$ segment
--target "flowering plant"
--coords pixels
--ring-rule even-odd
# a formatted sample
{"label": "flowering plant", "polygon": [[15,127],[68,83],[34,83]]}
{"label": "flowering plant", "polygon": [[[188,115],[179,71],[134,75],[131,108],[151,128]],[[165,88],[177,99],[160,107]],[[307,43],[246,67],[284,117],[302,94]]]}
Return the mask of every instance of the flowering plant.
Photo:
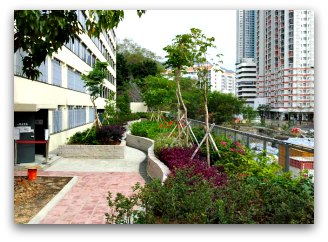
{"label": "flowering plant", "polygon": [[301,130],[300,128],[294,127],[291,129],[291,133],[296,134],[300,134]]}
{"label": "flowering plant", "polygon": [[277,164],[270,164],[268,158],[262,154],[257,155],[251,150],[243,145],[238,141],[234,142],[226,138],[219,137],[215,139],[219,152],[220,156],[215,160],[215,166],[223,167],[225,172],[226,172],[230,175],[241,174],[245,176],[252,175],[256,174],[262,176],[269,176],[276,173],[280,168]]}

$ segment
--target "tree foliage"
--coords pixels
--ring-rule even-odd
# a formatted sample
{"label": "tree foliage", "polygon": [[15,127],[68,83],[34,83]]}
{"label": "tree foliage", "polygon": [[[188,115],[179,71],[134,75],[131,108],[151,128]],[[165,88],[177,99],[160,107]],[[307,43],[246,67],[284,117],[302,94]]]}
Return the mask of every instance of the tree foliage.
{"label": "tree foliage", "polygon": [[200,100],[202,100],[202,91],[199,87],[198,83],[193,79],[189,78],[181,78],[180,83],[181,87],[181,91],[183,99],[188,110],[188,117],[192,119],[197,119],[199,120],[203,118],[204,103]]}
{"label": "tree foliage", "polygon": [[118,54],[117,68],[117,72],[123,76],[117,76],[118,80],[118,87],[130,81],[134,81],[138,86],[142,88],[143,84],[144,78],[150,75],[154,76],[160,73],[163,68],[160,62],[158,61],[160,57],[156,56],[154,53],[147,49],[142,47],[130,39],[123,39],[123,41],[119,42],[117,50]]}
{"label": "tree foliage", "polygon": [[244,101],[239,99],[232,94],[227,94],[215,91],[208,94],[208,106],[210,118],[210,122],[214,122],[219,124],[221,123],[230,121],[233,117],[233,115],[242,113],[241,112],[244,104]]}
{"label": "tree foliage", "polygon": [[88,89],[91,101],[94,107],[96,114],[96,127],[99,128],[100,123],[99,118],[97,114],[97,110],[96,106],[95,101],[101,94],[104,81],[104,80],[107,76],[107,68],[108,64],[109,63],[105,62],[96,61],[94,67],[87,75],[83,74],[82,75],[82,79],[83,79],[85,83],[85,87]]}
{"label": "tree foliage", "polygon": [[242,109],[241,111],[243,115],[243,117],[245,120],[246,118],[248,122],[249,122],[254,119],[257,115],[257,112],[251,107],[245,104]]}
{"label": "tree foliage", "polygon": [[[124,17],[124,10],[89,10],[88,13],[89,17],[86,21],[86,29],[83,29],[79,22],[76,10],[14,10],[14,17],[15,24],[14,31],[14,53],[20,49],[21,49],[28,54],[23,58],[23,73],[29,78],[34,80],[37,79],[40,74],[38,68],[45,59],[47,55],[51,55],[59,50],[64,44],[68,42],[70,38],[74,39],[75,35],[85,33],[91,36],[95,36],[99,37],[100,33],[117,27]],[[139,17],[146,12],[143,10],[136,10]]]}
{"label": "tree foliage", "polygon": [[145,85],[147,88],[143,91],[143,95],[142,96],[144,101],[150,110],[159,111],[169,110],[174,103],[176,102],[175,99],[176,99],[175,94],[175,82],[169,80],[163,77],[155,76],[149,76],[145,78]]}
{"label": "tree foliage", "polygon": [[122,41],[118,42],[117,47],[117,52],[124,55],[126,57],[127,61],[132,63],[139,62],[141,61],[139,60],[149,59],[154,60],[158,60],[161,58],[158,56],[156,56],[156,54],[149,50],[143,47],[136,43],[131,39],[124,38]]}
{"label": "tree foliage", "polygon": [[[183,71],[185,67],[193,66],[194,60],[194,56],[192,51],[193,47],[192,43],[192,38],[190,34],[184,34],[178,35],[172,40],[173,43],[163,48],[167,53],[166,57],[167,59],[164,65],[168,68],[172,69],[174,77],[176,84],[177,110],[177,122],[179,122],[182,117],[187,120],[188,116],[188,111],[181,93],[181,89],[180,84],[181,76]],[[188,145],[188,129],[184,138],[182,133],[180,125],[178,125],[178,137],[180,140],[184,140],[186,145]]]}
{"label": "tree foliage", "polygon": [[123,85],[129,80],[129,71],[127,66],[127,62],[123,54],[121,53],[117,53],[116,58],[116,67],[117,65],[116,72],[116,84],[118,89],[122,89]]}

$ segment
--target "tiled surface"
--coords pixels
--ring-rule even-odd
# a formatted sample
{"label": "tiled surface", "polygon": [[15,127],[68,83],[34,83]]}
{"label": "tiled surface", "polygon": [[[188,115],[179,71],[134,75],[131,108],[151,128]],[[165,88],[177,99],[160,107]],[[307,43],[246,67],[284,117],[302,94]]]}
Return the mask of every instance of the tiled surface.
{"label": "tiled surface", "polygon": [[[145,181],[138,172],[84,172],[40,171],[37,176],[75,176],[79,179],[77,182],[65,195],[47,214],[40,222],[40,224],[105,224],[105,213],[109,211],[107,200],[108,191],[111,191],[114,196],[118,192],[128,195],[132,193],[132,186],[139,182],[144,185]],[[26,172],[16,171],[14,175],[26,175]]]}

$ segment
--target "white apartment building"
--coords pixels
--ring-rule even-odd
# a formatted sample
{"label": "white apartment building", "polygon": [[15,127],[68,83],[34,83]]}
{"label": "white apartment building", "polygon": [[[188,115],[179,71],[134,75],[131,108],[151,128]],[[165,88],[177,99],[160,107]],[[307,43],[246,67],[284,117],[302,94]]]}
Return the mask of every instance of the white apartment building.
{"label": "white apartment building", "polygon": [[236,81],[235,92],[237,97],[241,99],[245,100],[246,104],[255,109],[254,103],[256,98],[256,64],[254,63],[255,51],[255,22],[256,10],[236,10],[236,22],[237,26],[236,41],[237,46],[236,51]]}
{"label": "white apartment building", "polygon": [[[213,91],[217,91],[225,93],[230,93],[235,94],[235,74],[233,71],[220,67],[216,67],[211,64],[208,64],[207,69],[208,67],[208,71],[207,80],[210,85],[210,90]],[[194,67],[188,67],[183,75],[183,77],[198,80],[197,72],[196,71]],[[217,71],[217,70],[221,69],[222,71]]]}
{"label": "white apartment building", "polygon": [[221,67],[222,72],[216,72],[213,70],[212,69],[211,78],[211,91],[218,91],[224,93],[231,93],[235,95],[235,72],[231,70],[226,69]]}
{"label": "white apartment building", "polygon": [[287,119],[291,117],[298,118],[302,117],[303,120],[312,120],[314,111],[314,15],[313,11],[305,10],[258,10],[256,16],[256,48],[257,80],[257,97],[263,100],[273,108],[272,110],[274,118]]}
{"label": "white apartment building", "polygon": [[254,108],[254,102],[256,98],[256,64],[254,63],[252,58],[242,58],[240,63],[236,63],[236,96],[239,98],[244,100],[248,106]]}
{"label": "white apartment building", "polygon": [[[25,54],[21,51],[17,51],[14,55],[14,128],[16,132],[15,139],[22,140],[46,140],[48,133],[49,145],[49,152],[53,151],[60,145],[64,144],[68,138],[77,132],[85,130],[91,126],[95,118],[95,111],[91,102],[90,98],[80,74],[87,74],[92,68],[96,60],[105,61],[109,62],[108,71],[108,77],[105,81],[101,97],[96,100],[97,109],[101,112],[104,108],[106,100],[112,92],[116,93],[116,37],[114,31],[110,31],[106,33],[104,31],[99,38],[91,38],[85,34],[81,34],[72,39],[55,54],[47,57],[45,61],[39,68],[42,74],[37,81],[33,81],[23,76],[22,69],[22,57]],[[45,154],[45,144],[23,144],[18,147],[18,163],[34,162],[34,154]],[[81,27],[85,29],[86,15],[85,11],[78,10],[77,12]]]}

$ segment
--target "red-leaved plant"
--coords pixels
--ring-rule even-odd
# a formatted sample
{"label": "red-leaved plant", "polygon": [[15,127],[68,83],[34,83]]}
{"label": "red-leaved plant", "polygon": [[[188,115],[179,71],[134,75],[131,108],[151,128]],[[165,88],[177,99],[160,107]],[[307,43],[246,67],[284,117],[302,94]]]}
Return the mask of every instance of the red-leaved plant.
{"label": "red-leaved plant", "polygon": [[225,173],[221,172],[220,168],[216,167],[210,167],[202,157],[199,151],[191,161],[191,157],[195,149],[195,147],[190,148],[180,147],[176,147],[172,148],[166,148],[160,151],[159,155],[159,159],[165,163],[171,171],[171,176],[174,176],[177,170],[182,169],[188,169],[190,172],[190,176],[194,176],[197,175],[202,177],[206,180],[212,182],[216,186],[220,186],[226,184],[227,180],[227,177]]}

